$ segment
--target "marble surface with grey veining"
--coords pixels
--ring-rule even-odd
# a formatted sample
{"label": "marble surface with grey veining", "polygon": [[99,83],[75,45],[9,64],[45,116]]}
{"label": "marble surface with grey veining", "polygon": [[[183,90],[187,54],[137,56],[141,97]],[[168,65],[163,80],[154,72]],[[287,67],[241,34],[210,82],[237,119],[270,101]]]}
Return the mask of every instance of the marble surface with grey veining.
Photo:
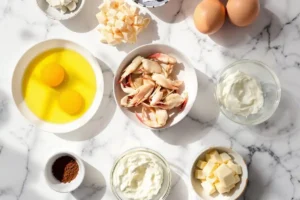
{"label": "marble surface with grey veining", "polygon": [[[97,22],[94,16],[102,0],[88,0],[84,9],[77,17],[69,21],[59,22],[48,19],[38,10],[34,0],[0,0],[0,149],[0,200],[115,200],[110,188],[110,171],[114,161],[122,152],[133,147],[148,147],[161,153],[169,162],[172,167],[172,190],[167,200],[178,200],[199,199],[191,189],[189,176],[192,163],[200,151],[206,147],[215,145],[231,147],[242,155],[246,161],[249,169],[249,185],[241,199],[248,200],[300,200],[300,91],[300,2],[296,0],[261,0],[261,12],[256,22],[247,28],[238,28],[227,22],[219,32],[210,36],[202,35],[195,30],[192,18],[193,11],[199,0],[172,0],[165,7],[142,10],[154,19],[147,30],[141,34],[137,43],[133,45],[108,46],[100,43],[96,28]],[[77,131],[63,135],[57,135],[39,130],[21,116],[14,104],[11,93],[11,78],[15,64],[22,54],[32,45],[50,38],[62,38],[72,40],[88,48],[99,61],[105,78],[105,87],[104,98],[97,113],[89,123]],[[113,75],[124,56],[135,47],[152,42],[169,44],[181,50],[192,60],[197,73],[199,90],[196,101],[191,111],[183,121],[172,128],[161,131],[152,131],[141,128],[130,122],[117,107],[113,97],[112,86]],[[253,59],[261,61],[270,66],[279,77],[282,88],[282,98],[278,109],[271,119],[261,125],[250,127],[238,125],[228,120],[220,113],[213,96],[214,84],[218,71],[238,59]],[[72,193],[58,193],[50,189],[46,183],[43,174],[44,165],[51,154],[64,150],[75,152],[86,162],[87,174],[81,187]]]}

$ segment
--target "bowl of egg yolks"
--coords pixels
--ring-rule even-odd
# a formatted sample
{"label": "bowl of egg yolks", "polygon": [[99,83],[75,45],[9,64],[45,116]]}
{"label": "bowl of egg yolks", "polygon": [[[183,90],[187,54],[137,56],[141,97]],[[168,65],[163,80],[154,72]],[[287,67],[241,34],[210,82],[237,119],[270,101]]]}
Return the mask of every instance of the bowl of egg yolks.
{"label": "bowl of egg yolks", "polygon": [[55,133],[65,133],[73,131],[85,125],[94,115],[98,109],[102,100],[104,88],[103,74],[97,60],[91,55],[89,51],[77,44],[68,40],[56,39],[52,39],[37,44],[32,47],[21,57],[16,66],[13,74],[12,83],[12,93],[16,106],[23,116],[42,130]]}

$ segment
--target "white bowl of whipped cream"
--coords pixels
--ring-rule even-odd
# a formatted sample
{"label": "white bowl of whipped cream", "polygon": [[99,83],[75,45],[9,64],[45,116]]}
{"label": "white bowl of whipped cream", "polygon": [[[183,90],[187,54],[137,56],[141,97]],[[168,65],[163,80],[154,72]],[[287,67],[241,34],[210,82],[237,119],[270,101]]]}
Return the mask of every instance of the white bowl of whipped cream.
{"label": "white bowl of whipped cream", "polygon": [[279,104],[281,96],[281,89],[279,80],[274,72],[262,62],[251,60],[240,60],[230,65],[223,70],[218,78],[215,95],[220,107],[221,112],[229,119],[240,124],[247,125],[257,125],[269,119],[275,112]]}
{"label": "white bowl of whipped cream", "polygon": [[171,171],[169,166],[166,160],[158,153],[149,149],[145,148],[135,148],[125,152],[119,157],[115,163],[113,168],[111,172],[111,187],[114,194],[117,199],[122,200],[162,200],[166,199],[169,194],[171,187]]}

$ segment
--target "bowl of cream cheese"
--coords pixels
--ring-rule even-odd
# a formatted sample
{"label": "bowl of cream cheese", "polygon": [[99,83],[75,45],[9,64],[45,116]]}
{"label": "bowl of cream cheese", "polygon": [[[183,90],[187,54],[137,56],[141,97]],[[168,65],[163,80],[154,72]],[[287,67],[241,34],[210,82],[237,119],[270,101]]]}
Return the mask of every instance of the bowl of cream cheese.
{"label": "bowl of cream cheese", "polygon": [[256,125],[265,121],[271,117],[276,110],[279,104],[281,96],[281,88],[279,80],[275,73],[266,65],[262,62],[251,60],[240,60],[226,67],[219,75],[216,87],[215,95],[220,107],[221,112],[229,119],[240,124],[247,125]]}
{"label": "bowl of cream cheese", "polygon": [[166,160],[158,153],[149,149],[143,148],[135,148],[126,152],[119,157],[115,163],[113,168],[111,172],[111,186],[113,193],[117,199],[122,200],[162,200],[166,199],[170,191],[171,187],[171,171],[169,166]]}
{"label": "bowl of cream cheese", "polygon": [[73,18],[79,14],[82,10],[85,4],[85,0],[36,0],[37,5],[40,9],[48,18],[59,21],[66,20]]}

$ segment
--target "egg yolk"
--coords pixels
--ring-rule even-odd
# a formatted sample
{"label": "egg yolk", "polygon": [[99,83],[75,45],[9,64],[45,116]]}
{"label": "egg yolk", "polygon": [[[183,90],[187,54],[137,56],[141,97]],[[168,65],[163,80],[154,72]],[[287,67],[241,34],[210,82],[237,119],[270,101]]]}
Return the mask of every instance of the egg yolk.
{"label": "egg yolk", "polygon": [[51,87],[56,87],[60,85],[63,81],[65,76],[65,71],[63,67],[58,64],[53,63],[45,66],[41,71],[41,78],[43,82],[47,85]]}
{"label": "egg yolk", "polygon": [[68,90],[61,93],[59,97],[59,104],[62,110],[67,113],[71,115],[74,115],[80,112],[83,107],[84,101],[83,97],[77,92],[72,90]]}

